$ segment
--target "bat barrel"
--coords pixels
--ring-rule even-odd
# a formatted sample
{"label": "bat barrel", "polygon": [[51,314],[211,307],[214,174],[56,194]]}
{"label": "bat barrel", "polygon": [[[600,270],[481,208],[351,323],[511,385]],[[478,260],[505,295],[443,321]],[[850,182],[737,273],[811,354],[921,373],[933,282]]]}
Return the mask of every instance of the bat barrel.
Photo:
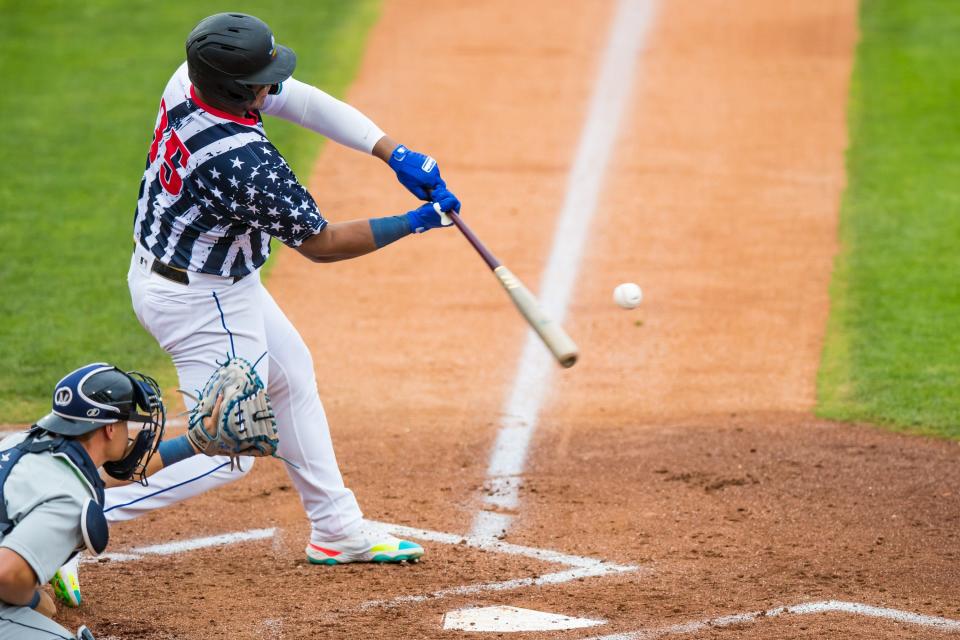
{"label": "bat barrel", "polygon": [[456,212],[448,212],[448,216],[483,259],[499,280],[517,308],[551,352],[560,365],[566,368],[572,367],[577,361],[579,354],[577,346],[560,325],[546,315],[535,297],[509,269],[501,264],[476,236]]}
{"label": "bat barrel", "polygon": [[559,363],[566,368],[572,367],[578,359],[579,351],[576,345],[559,324],[550,318],[542,309],[539,303],[533,295],[513,273],[506,267],[502,265],[493,270],[517,308],[531,326],[537,333]]}

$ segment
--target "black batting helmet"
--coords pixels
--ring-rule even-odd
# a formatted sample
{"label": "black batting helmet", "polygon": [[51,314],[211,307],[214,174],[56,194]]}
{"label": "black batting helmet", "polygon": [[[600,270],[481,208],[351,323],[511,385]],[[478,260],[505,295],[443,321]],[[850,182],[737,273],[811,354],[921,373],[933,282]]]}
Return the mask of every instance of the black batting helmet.
{"label": "black batting helmet", "polygon": [[189,77],[204,97],[226,105],[242,106],[254,99],[255,95],[249,85],[277,85],[290,77],[296,65],[296,55],[292,50],[276,43],[268,25],[256,17],[239,13],[220,13],[205,18],[190,33],[186,42],[186,49]]}

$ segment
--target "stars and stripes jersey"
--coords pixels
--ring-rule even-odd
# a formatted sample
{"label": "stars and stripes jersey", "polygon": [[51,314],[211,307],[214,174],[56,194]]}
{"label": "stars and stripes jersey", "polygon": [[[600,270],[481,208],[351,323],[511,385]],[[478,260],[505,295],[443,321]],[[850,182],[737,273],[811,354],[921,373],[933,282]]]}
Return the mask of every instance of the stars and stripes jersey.
{"label": "stars and stripes jersey", "polygon": [[269,256],[271,236],[294,248],[327,225],[310,193],[302,186],[283,157],[266,136],[259,112],[240,117],[216,109],[201,102],[190,82],[185,62],[172,76],[163,93],[154,134],[140,188],[134,225],[134,239],[163,262],[178,269],[224,276],[244,276],[259,268]]}

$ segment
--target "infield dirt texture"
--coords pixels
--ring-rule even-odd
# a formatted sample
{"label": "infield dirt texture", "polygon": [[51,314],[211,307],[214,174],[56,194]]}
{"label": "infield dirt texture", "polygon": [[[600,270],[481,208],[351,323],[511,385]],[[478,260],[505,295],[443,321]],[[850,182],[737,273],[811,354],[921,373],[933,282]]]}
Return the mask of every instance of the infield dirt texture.
{"label": "infield dirt texture", "polygon": [[[854,0],[664,0],[656,6],[629,81],[632,85],[591,223],[575,229],[587,239],[565,325],[583,350],[574,369],[552,371],[513,509],[502,509],[505,542],[603,560],[634,570],[552,584],[436,596],[391,607],[367,603],[473,585],[541,576],[563,569],[540,559],[430,541],[419,565],[312,567],[302,557],[309,527],[280,461],[260,461],[251,476],[218,493],[114,527],[112,551],[175,540],[276,527],[270,539],[82,567],[83,609],[61,613],[67,623],[87,622],[101,638],[456,638],[465,632],[442,630],[443,614],[467,606],[509,605],[608,621],[592,629],[522,634],[524,638],[652,637],[755,638],[939,638],[956,628],[932,618],[872,617],[842,611],[769,617],[723,626],[694,627],[690,623],[795,604],[836,600],[960,620],[960,582],[957,567],[957,444],[818,420],[812,415],[844,175],[846,99],[857,30]],[[319,266],[285,250],[268,284],[312,350],[342,469],[370,519],[467,536],[488,499],[487,467],[521,358],[526,327],[467,243],[452,229],[405,240],[368,258]],[[389,0],[371,34],[359,76],[346,97],[402,142],[435,155],[477,234],[536,291],[565,198],[580,176],[570,175],[618,3],[533,0],[435,3]],[[326,144],[310,182],[322,211],[335,220],[405,211],[411,199],[376,160]],[[636,280],[646,293],[639,310],[623,312],[609,299],[614,285]]]}

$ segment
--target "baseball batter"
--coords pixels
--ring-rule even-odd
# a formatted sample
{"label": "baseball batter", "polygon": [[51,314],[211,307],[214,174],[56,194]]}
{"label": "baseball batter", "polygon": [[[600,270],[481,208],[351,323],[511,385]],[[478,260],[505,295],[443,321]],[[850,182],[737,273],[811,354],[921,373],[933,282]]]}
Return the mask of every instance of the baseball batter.
{"label": "baseball batter", "polygon": [[[278,454],[293,463],[288,470],[313,528],[305,553],[311,563],[334,564],[361,561],[394,562],[418,559],[424,552],[420,545],[380,533],[366,525],[354,494],[344,485],[335,456],[308,349],[299,334],[261,283],[259,272],[269,254],[272,237],[317,263],[344,260],[372,252],[409,234],[450,224],[444,212],[459,211],[460,202],[447,188],[435,160],[396,143],[360,111],[291,76],[297,59],[292,50],[276,44],[270,28],[256,17],[227,12],[203,19],[188,36],[185,63],[176,70],[164,89],[140,188],[134,224],[135,247],[127,278],[136,317],[174,360],[182,390],[200,390],[218,361],[230,355],[251,361],[265,384],[275,411],[280,442]],[[314,201],[265,132],[262,114],[283,118],[386,162],[407,189],[427,203],[403,215],[328,223]],[[134,485],[108,490],[106,515],[110,521],[126,520],[236,480],[251,469],[254,460],[246,458],[238,471],[224,458],[194,458],[169,467],[152,479],[150,488]]]}
{"label": "baseball batter", "polygon": [[[102,507],[104,500],[104,484],[98,469],[102,468],[114,480],[146,482],[146,477],[168,464],[189,458],[199,451],[185,435],[161,443],[164,425],[164,408],[156,381],[136,372],[124,372],[108,364],[94,363],[73,371],[58,382],[54,390],[52,412],[37,422],[30,430],[7,437],[0,444],[0,634],[0,639],[47,640],[54,638],[93,640],[93,635],[84,626],[75,636],[50,618],[56,612],[51,598],[40,588],[67,559],[83,548],[96,555],[106,549],[109,531]],[[219,407],[210,416],[214,424],[219,420]]]}

